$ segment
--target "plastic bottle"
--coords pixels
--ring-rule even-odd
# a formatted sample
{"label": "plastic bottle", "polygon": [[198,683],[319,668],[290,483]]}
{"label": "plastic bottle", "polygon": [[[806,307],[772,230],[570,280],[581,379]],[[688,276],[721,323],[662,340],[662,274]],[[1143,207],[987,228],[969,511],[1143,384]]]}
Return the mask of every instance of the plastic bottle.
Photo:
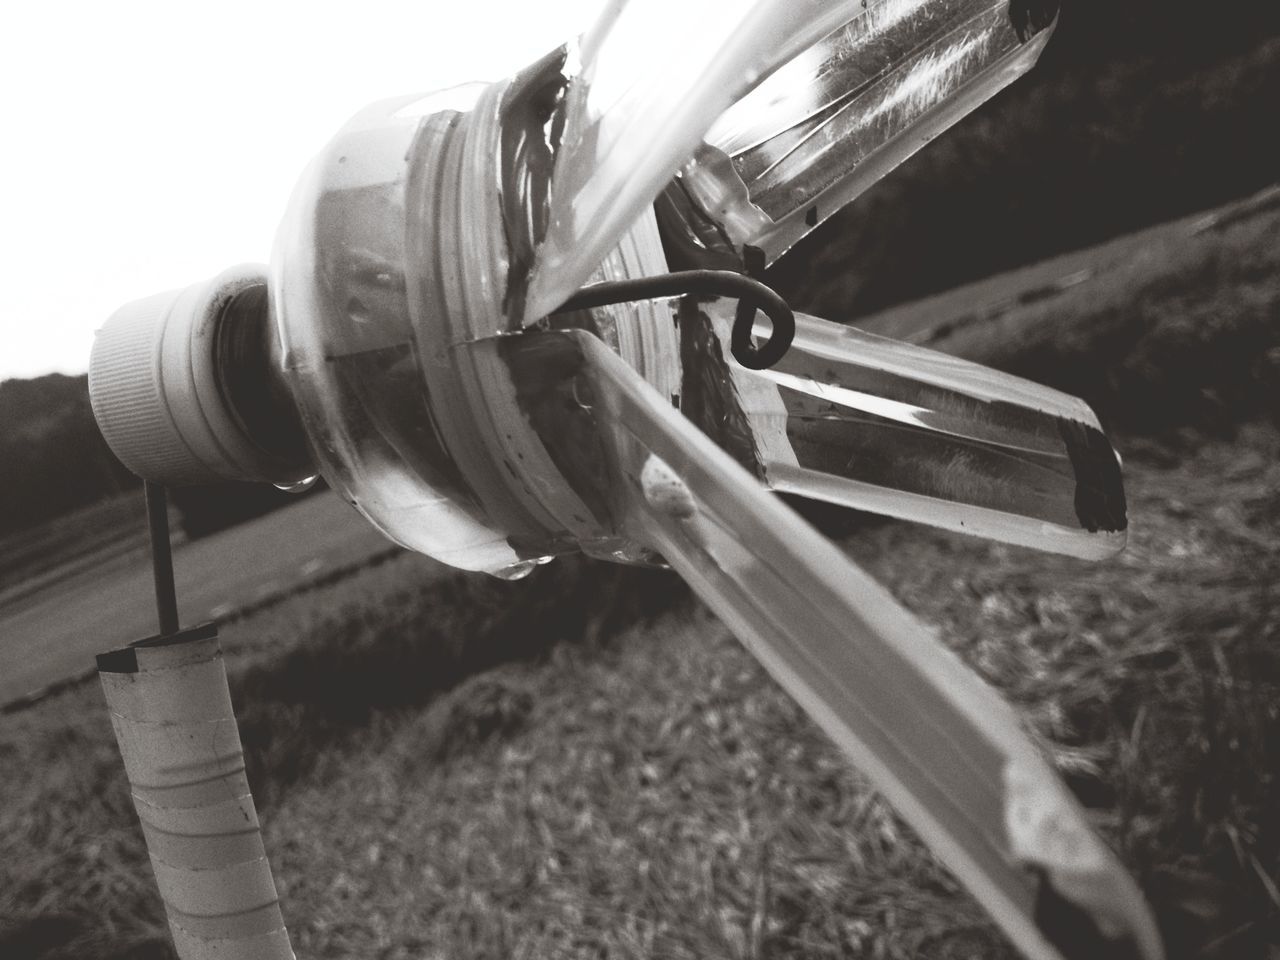
{"label": "plastic bottle", "polygon": [[[317,469],[390,538],[455,566],[497,573],[570,549],[620,556],[635,551],[614,531],[583,521],[580,498],[566,498],[563,480],[481,354],[457,346],[523,328],[586,281],[651,275],[669,269],[650,207],[655,188],[669,182],[659,202],[666,244],[685,265],[740,265],[757,250],[768,262],[933,135],[1028,69],[1048,34],[1024,44],[1008,20],[1003,0],[861,0],[842,4],[631,4],[511,79],[377,102],[354,117],[310,164],[295,191],[275,244],[269,287],[276,338],[262,351],[274,369],[271,405],[252,395],[252,383],[266,379],[240,349],[236,364],[214,361],[201,337],[218,328],[256,344],[267,321],[236,301],[246,320],[191,323],[187,366],[202,371],[202,423],[222,424],[217,443],[185,444],[229,455],[204,457],[224,476],[290,482]],[[670,304],[640,303],[552,320],[596,331],[665,396],[680,393],[679,335]],[[314,468],[285,446],[297,417],[305,431]],[[168,401],[181,432],[192,401],[179,394]],[[222,407],[212,383],[230,384]]]}
{"label": "plastic bottle", "polygon": [[771,487],[1081,556],[1104,556],[1124,543],[1124,511],[1118,461],[1084,404],[1028,382],[802,316],[793,349],[772,371],[748,372],[729,357],[726,303],[688,298],[556,313],[582,283],[666,273],[669,263],[761,267],[935,134],[1031,66],[1046,36],[1027,37],[1001,0],[756,0],[646,0],[608,5],[592,30],[510,79],[377,103],[354,117],[312,163],[292,196],[268,270],[252,266],[123,308],[99,335],[89,377],[95,413],[116,454],[143,477],[169,483],[219,477],[294,482],[316,470],[392,539],[458,567],[517,578],[555,554],[575,550],[629,562],[669,562],[964,881],[1028,957],[1058,958],[1035,914],[1043,895],[1065,898],[1108,938],[1130,937],[1147,960],[1161,956],[1159,939],[1139,891],[1022,731],[1016,715],[859,568],[767,491]]}

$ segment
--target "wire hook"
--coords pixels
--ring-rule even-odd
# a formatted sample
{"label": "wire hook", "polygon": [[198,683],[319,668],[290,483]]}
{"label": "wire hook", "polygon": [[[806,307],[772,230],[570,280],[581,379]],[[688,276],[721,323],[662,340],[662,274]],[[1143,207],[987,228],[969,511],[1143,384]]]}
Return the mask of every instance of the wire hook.
{"label": "wire hook", "polygon": [[[676,272],[649,277],[595,283],[582,288],[564,303],[559,311],[579,310],[639,300],[682,295],[735,297],[738,303],[731,339],[731,351],[738,363],[749,369],[760,370],[772,367],[784,356],[795,337],[795,316],[788,303],[775,291],[760,281],[732,271],[703,269]],[[772,322],[770,338],[757,348],[752,339],[752,327],[757,309],[763,312]]]}

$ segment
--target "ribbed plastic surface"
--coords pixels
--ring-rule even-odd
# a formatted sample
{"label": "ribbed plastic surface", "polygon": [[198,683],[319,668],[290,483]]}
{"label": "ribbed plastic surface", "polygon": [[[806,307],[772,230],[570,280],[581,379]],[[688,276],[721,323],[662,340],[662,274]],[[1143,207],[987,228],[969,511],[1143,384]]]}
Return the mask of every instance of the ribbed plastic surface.
{"label": "ribbed plastic surface", "polygon": [[174,485],[215,482],[224,479],[193,451],[179,430],[170,411],[163,383],[164,370],[161,362],[162,340],[168,320],[183,291],[173,290],[130,303],[119,309],[97,333],[90,361],[89,384],[91,404],[100,429],[115,455],[134,473],[149,480]]}

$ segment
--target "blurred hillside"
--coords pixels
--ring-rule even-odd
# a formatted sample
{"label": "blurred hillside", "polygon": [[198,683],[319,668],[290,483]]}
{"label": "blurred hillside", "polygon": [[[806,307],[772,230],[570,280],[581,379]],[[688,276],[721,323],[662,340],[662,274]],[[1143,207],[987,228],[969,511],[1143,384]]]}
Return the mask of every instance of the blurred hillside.
{"label": "blurred hillside", "polygon": [[[35,541],[4,539],[93,504],[102,504],[102,511],[75,519],[85,527],[84,535],[114,531],[120,506],[111,500],[140,486],[139,480],[116,459],[97,428],[90,404],[86,376],[49,375],[27,380],[13,379],[0,382],[0,517],[0,585],[17,574],[4,564],[35,545]],[[220,484],[181,488],[171,493],[184,532],[190,537],[199,537],[291,502],[294,496],[260,484]],[[58,560],[56,556],[45,556],[43,562]]]}
{"label": "blurred hillside", "polygon": [[1280,97],[1280,4],[1227,0],[1213,5],[1180,0],[1064,0],[1058,29],[1036,69],[927,148],[818,230],[773,269],[771,280],[801,308],[834,319],[846,319],[1238,198],[1274,181],[1280,168],[1280,138],[1275,137],[1275,116]]}
{"label": "blurred hillside", "polygon": [[95,426],[90,407],[86,376],[49,375],[29,380],[0,381],[0,508],[0,535],[19,531],[135,486],[139,482],[115,459]]}

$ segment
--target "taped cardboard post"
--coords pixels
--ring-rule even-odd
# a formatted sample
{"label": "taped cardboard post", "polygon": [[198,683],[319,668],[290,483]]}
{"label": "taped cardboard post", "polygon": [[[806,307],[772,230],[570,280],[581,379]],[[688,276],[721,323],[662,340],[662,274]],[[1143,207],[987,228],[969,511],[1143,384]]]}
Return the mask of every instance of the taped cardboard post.
{"label": "taped cardboard post", "polygon": [[177,951],[182,960],[294,960],[245,773],[243,755],[215,625],[208,624],[145,641],[98,657],[98,668],[114,729]]}

